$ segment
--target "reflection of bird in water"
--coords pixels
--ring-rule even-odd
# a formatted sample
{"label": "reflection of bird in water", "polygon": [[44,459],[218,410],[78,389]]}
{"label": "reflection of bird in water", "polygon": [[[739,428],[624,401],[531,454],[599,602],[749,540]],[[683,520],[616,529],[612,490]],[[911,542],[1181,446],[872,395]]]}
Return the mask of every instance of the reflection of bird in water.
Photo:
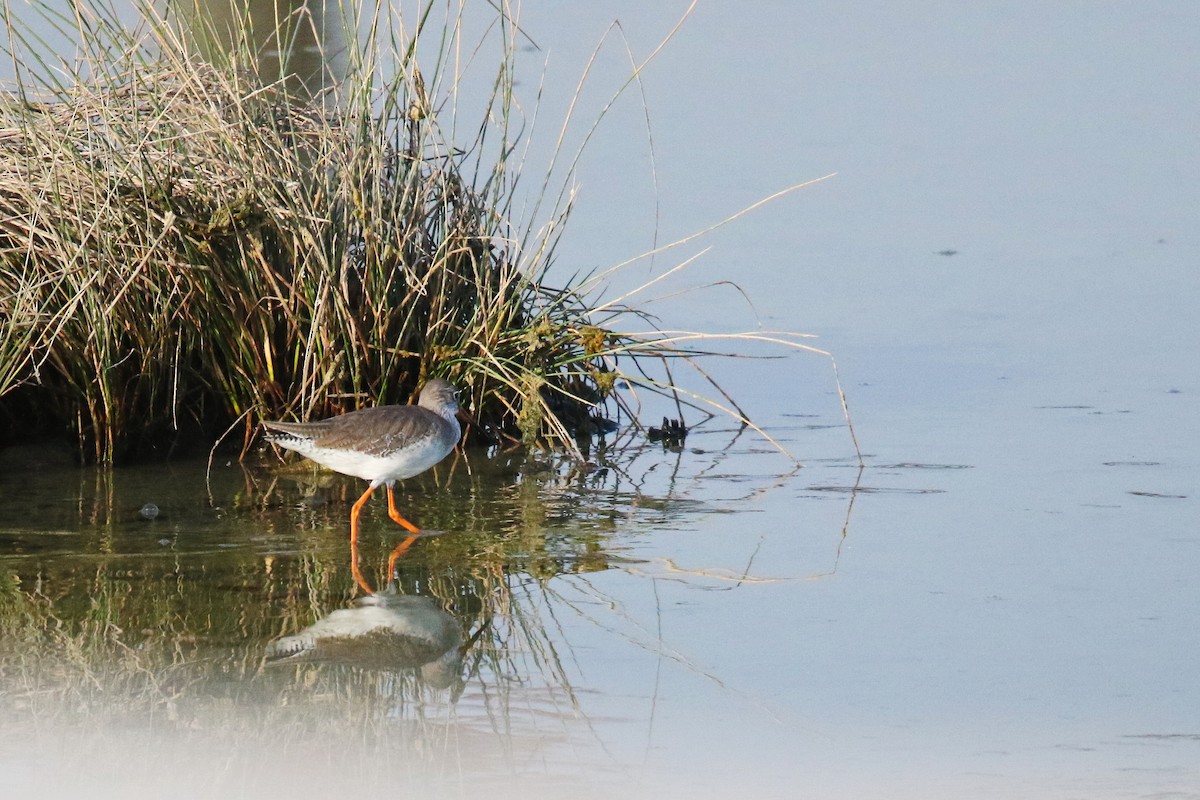
{"label": "reflection of bird in water", "polygon": [[439,462],[453,450],[461,435],[458,414],[457,390],[445,380],[435,377],[424,385],[416,405],[390,405],[363,409],[319,421],[303,423],[264,421],[269,440],[335,471],[370,481],[370,485],[351,510],[351,542],[357,541],[359,513],[379,485],[386,485],[390,518],[417,536],[422,530],[399,514],[395,506],[393,482],[420,474]]}
{"label": "reflection of bird in water", "polygon": [[417,669],[425,682],[437,688],[446,688],[459,681],[462,661],[465,650],[460,629],[455,619],[432,600],[423,596],[402,595],[389,591],[362,596],[355,607],[336,610],[296,634],[279,638],[268,644],[265,664],[278,665],[297,663],[336,663],[385,670]]}

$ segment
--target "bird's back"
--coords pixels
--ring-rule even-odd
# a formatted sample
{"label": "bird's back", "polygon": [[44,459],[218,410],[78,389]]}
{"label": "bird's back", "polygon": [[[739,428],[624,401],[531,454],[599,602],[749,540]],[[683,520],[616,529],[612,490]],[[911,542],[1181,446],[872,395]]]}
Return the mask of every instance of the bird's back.
{"label": "bird's back", "polygon": [[376,482],[403,479],[420,473],[436,464],[452,451],[460,435],[460,428],[453,416],[445,416],[417,405],[390,405],[369,408],[314,422],[264,422],[268,439],[282,447],[292,450],[336,471]]}

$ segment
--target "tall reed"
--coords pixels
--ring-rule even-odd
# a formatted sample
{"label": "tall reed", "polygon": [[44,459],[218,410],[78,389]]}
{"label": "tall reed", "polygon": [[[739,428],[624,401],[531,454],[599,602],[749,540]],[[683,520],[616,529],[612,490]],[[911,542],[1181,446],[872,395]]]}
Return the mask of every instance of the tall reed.
{"label": "tall reed", "polygon": [[[589,301],[586,284],[555,288],[544,281],[570,212],[570,193],[544,189],[536,207],[546,224],[511,219],[520,169],[513,159],[520,129],[513,96],[517,27],[504,9],[496,11],[500,44],[492,89],[471,142],[450,142],[438,119],[457,91],[456,75],[445,67],[454,37],[431,21],[432,3],[408,28],[389,17],[386,4],[343,9],[349,40],[360,42],[341,56],[346,74],[336,89],[314,98],[299,92],[289,79],[265,80],[259,52],[245,39],[214,57],[205,32],[158,17],[150,3],[140,7],[142,25],[129,30],[103,0],[90,0],[49,21],[79,45],[79,58],[54,62],[6,4],[4,18],[18,83],[0,114],[0,434],[71,431],[83,457],[110,460],[244,427],[247,442],[258,417],[320,417],[379,402],[405,402],[433,372],[470,389],[467,403],[492,438],[566,444],[606,427],[609,402],[633,416],[632,402],[612,391],[622,378],[674,393],[670,378],[650,378],[642,361],[691,356],[673,333],[618,334],[609,322],[630,309]],[[439,53],[428,75],[416,62],[418,43]],[[696,399],[742,419],[735,406]]]}

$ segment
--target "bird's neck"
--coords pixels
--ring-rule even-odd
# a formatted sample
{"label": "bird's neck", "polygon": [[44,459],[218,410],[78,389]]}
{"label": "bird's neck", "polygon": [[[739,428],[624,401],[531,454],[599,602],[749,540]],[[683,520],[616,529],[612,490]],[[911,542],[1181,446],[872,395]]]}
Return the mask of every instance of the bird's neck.
{"label": "bird's neck", "polygon": [[455,431],[461,434],[461,427],[457,415],[457,411],[451,412],[443,410],[438,413],[451,424]]}

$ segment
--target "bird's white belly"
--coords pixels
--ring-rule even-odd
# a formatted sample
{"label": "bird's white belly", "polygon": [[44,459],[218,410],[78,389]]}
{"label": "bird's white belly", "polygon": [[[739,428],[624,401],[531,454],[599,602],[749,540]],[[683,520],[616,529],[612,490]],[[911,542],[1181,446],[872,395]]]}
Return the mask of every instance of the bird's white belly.
{"label": "bird's white belly", "polygon": [[400,480],[417,475],[438,463],[454,448],[443,447],[435,437],[429,437],[421,441],[409,443],[402,449],[386,455],[376,455],[355,451],[314,447],[303,454],[314,461],[335,471],[374,482],[378,485],[389,481]]}

